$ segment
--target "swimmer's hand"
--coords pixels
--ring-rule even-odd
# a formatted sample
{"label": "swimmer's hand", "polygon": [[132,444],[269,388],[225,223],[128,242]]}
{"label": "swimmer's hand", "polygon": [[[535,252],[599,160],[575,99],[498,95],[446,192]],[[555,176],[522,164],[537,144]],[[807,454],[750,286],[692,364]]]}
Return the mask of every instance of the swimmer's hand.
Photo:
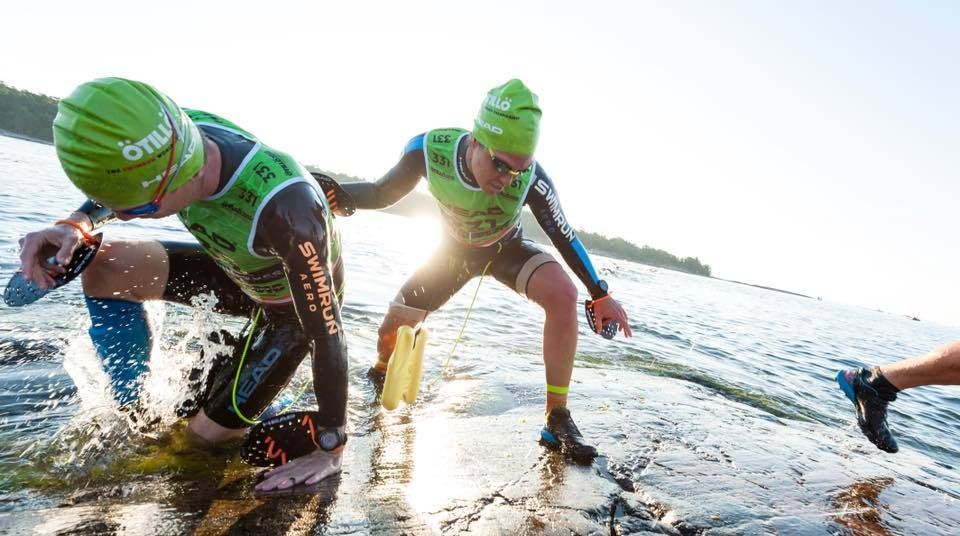
{"label": "swimmer's hand", "polygon": [[322,173],[316,172],[311,172],[312,175],[319,184],[324,193],[331,208],[338,217],[346,217],[352,215],[356,210],[356,203],[353,198],[343,188],[336,180]]}
{"label": "swimmer's hand", "polygon": [[591,328],[595,333],[603,334],[605,338],[613,338],[617,331],[610,332],[610,322],[616,322],[617,326],[616,330],[622,332],[625,337],[632,337],[632,332],[629,326],[628,316],[622,306],[611,295],[607,295],[596,300],[587,301],[586,305],[588,322],[591,322]]}
{"label": "swimmer's hand", "polygon": [[285,464],[275,468],[265,473],[263,481],[255,486],[255,490],[263,492],[288,489],[300,484],[309,485],[315,484],[326,478],[341,472],[342,456],[343,449],[328,452],[318,448],[312,453],[295,459]]}
{"label": "swimmer's hand", "polygon": [[[40,289],[49,290],[57,286],[54,280],[55,276],[64,273],[64,268],[71,260],[74,253],[84,242],[84,237],[78,229],[65,224],[58,224],[39,231],[29,233],[19,240],[21,265],[20,269],[25,280],[34,282]],[[55,254],[55,263],[48,263],[47,257]]]}

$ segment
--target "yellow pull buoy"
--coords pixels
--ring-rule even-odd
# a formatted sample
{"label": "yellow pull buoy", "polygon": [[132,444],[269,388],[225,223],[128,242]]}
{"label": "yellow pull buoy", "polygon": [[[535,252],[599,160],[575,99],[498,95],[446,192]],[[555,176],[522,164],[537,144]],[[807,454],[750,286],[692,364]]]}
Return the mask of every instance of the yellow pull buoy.
{"label": "yellow pull buoy", "polygon": [[389,361],[381,397],[381,405],[388,410],[395,410],[401,399],[408,404],[412,404],[416,399],[422,374],[423,355],[427,338],[427,330],[423,327],[415,331],[411,326],[400,326],[397,331],[397,338],[394,351]]}

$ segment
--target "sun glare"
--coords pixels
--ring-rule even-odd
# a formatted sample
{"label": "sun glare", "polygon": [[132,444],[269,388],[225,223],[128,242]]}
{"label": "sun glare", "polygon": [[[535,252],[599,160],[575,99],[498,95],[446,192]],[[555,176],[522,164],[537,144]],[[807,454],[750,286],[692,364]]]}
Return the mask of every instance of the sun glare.
{"label": "sun glare", "polygon": [[456,488],[463,483],[456,479],[454,468],[458,466],[457,453],[459,447],[453,440],[448,422],[443,419],[424,419],[420,416],[416,424],[416,439],[414,445],[414,467],[410,484],[407,489],[407,499],[412,508],[421,513],[435,512],[448,503],[451,495],[457,496]]}
{"label": "sun glare", "polygon": [[426,216],[402,217],[394,216],[389,216],[392,220],[381,225],[381,233],[397,250],[398,255],[391,257],[397,262],[397,268],[407,275],[424,264],[440,244],[442,233],[442,222],[437,218]]}

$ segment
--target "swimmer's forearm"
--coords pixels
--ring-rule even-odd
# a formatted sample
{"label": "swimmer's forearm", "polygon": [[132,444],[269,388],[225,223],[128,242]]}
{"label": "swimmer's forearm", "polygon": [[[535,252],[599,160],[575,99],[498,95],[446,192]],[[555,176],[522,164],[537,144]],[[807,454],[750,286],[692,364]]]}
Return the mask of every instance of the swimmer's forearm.
{"label": "swimmer's forearm", "polygon": [[319,415],[317,425],[324,427],[336,427],[345,425],[348,381],[347,368],[347,349],[337,294],[338,290],[328,255],[327,241],[331,237],[326,227],[326,210],[315,189],[295,184],[280,192],[264,209],[258,230],[267,253],[277,256],[282,262],[299,322],[304,332],[312,341],[313,375]]}
{"label": "swimmer's forearm", "polygon": [[393,205],[415,188],[420,179],[425,173],[425,166],[422,151],[416,151],[405,154],[397,164],[376,182],[365,182],[343,183],[342,186],[355,202],[358,209],[381,209]]}

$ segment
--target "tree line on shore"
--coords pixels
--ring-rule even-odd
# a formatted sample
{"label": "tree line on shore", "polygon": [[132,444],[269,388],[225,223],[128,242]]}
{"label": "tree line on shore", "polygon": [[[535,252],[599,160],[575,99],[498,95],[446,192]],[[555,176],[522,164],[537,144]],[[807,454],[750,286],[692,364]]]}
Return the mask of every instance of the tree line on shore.
{"label": "tree line on shore", "polygon": [[45,95],[41,95],[17,89],[0,82],[0,129],[4,130],[23,136],[47,142],[52,142],[52,122],[57,112],[57,99]]}

